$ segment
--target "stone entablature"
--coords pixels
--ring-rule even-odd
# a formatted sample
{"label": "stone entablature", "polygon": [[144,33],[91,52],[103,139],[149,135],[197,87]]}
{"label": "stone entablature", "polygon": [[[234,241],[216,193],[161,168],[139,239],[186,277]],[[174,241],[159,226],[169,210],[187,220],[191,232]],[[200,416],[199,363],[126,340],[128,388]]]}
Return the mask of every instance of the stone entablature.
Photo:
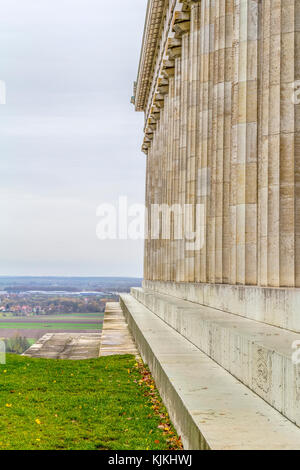
{"label": "stone entablature", "polygon": [[[161,93],[160,86],[163,82],[164,90],[163,94],[167,92],[169,72],[171,75],[174,67],[172,62],[175,57],[181,54],[181,34],[189,30],[190,24],[190,3],[197,3],[202,0],[159,0],[149,0],[147,10],[142,49],[141,54],[137,81],[134,86],[134,97],[133,101],[136,111],[145,111],[145,133],[148,130],[147,125],[151,119],[151,113],[155,112],[155,107],[162,105],[160,97]],[[143,151],[148,150],[143,144]]]}
{"label": "stone entablature", "polygon": [[[149,0],[148,13],[135,100],[137,109],[145,111],[145,135],[143,150],[147,155],[147,207],[156,204],[202,205],[205,209],[204,224],[204,242],[202,248],[187,252],[183,240],[152,240],[148,233],[145,251],[145,280],[281,287],[300,287],[300,155],[299,142],[300,132],[299,107],[293,99],[294,85],[300,78],[300,3],[295,0],[208,0],[183,2],[170,0],[160,3],[161,19],[151,14],[151,8],[160,2]],[[152,21],[160,23],[159,35],[150,35]],[[196,209],[191,218],[186,223],[196,227]],[[150,48],[153,53],[146,67],[144,58]],[[152,227],[150,214],[147,227]],[[148,89],[143,85],[148,78]]]}
{"label": "stone entablature", "polygon": [[144,111],[147,98],[149,91],[149,87],[151,84],[150,76],[151,77],[158,42],[160,37],[164,11],[165,11],[165,0],[152,0],[148,2],[143,41],[143,45],[141,53],[138,76],[137,85],[134,91],[134,103],[137,111]]}

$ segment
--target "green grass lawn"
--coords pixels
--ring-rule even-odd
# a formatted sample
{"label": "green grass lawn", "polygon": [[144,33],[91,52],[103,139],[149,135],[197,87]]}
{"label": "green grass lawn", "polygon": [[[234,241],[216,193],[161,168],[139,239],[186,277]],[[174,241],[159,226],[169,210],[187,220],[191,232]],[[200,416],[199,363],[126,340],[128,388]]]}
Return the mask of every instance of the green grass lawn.
{"label": "green grass lawn", "polygon": [[0,365],[0,449],[31,450],[53,449],[120,450],[136,450],[180,448],[180,444],[170,424],[166,411],[161,402],[151,376],[143,366],[137,364],[133,356],[115,356],[83,361],[74,361],[35,359],[13,355],[7,355],[7,365]]}
{"label": "green grass lawn", "polygon": [[22,329],[38,329],[71,330],[100,330],[100,323],[91,324],[93,323],[86,324],[72,323],[50,323],[52,322],[47,323],[43,322],[37,323],[24,322],[24,323],[19,322],[13,323],[8,323],[2,322],[0,325],[0,329],[17,329],[15,330]]}

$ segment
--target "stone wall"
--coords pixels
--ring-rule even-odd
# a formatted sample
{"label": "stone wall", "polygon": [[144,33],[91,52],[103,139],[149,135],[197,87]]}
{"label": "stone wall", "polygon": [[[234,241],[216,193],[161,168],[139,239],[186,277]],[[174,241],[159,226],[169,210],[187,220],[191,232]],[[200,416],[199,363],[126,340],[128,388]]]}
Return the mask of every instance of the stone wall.
{"label": "stone wall", "polygon": [[[300,79],[300,0],[209,0],[177,2],[173,0],[166,0],[159,26],[161,32],[153,59],[151,88],[155,92],[144,96],[144,108],[146,120],[143,149],[147,154],[147,179],[146,202],[148,209],[148,235],[145,245],[145,280],[162,281],[278,287],[300,287],[300,150],[299,146],[300,126],[299,106],[294,103],[294,82]],[[197,230],[197,205],[204,208],[202,229],[204,234],[202,246],[186,250],[186,241],[176,237],[176,227],[172,227],[170,239],[154,239],[150,232],[153,225],[152,204],[182,205],[189,204],[194,208],[182,222],[183,229]]]}

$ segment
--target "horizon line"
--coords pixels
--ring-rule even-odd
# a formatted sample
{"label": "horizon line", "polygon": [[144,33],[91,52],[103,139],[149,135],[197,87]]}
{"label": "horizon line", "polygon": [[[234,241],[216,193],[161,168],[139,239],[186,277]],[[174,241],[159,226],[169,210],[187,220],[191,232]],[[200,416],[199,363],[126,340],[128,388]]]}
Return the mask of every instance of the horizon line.
{"label": "horizon line", "polygon": [[139,276],[119,276],[121,275],[116,276],[110,275],[108,276],[100,275],[52,275],[54,274],[48,275],[30,275],[32,274],[26,275],[8,275],[0,274],[0,278],[4,278],[29,277],[45,277],[52,278],[50,277],[73,278],[89,278],[87,277],[94,278],[100,278],[98,279],[105,278],[103,279],[111,278],[124,279],[122,278],[133,279],[143,279],[143,277]]}

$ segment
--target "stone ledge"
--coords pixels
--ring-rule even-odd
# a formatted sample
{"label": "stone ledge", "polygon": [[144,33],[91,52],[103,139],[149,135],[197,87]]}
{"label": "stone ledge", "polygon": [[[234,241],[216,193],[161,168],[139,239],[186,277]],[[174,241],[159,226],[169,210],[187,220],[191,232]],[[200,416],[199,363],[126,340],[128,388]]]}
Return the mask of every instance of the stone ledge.
{"label": "stone ledge", "polygon": [[124,314],[119,303],[117,302],[107,302],[104,317],[100,347],[100,356],[123,355],[131,354],[137,356],[138,356],[138,352],[134,343],[124,316]]}
{"label": "stone ledge", "polygon": [[120,301],[128,323],[144,361],[148,364],[173,422],[182,438],[185,449],[244,450],[300,450],[300,429],[289,421],[193,345],[157,316],[130,295],[122,295]]}
{"label": "stone ledge", "polygon": [[267,288],[263,287],[222,284],[181,283],[162,281],[151,281],[147,280],[142,283],[145,288],[157,292],[193,302],[227,312],[296,332],[300,332],[300,288]]}

